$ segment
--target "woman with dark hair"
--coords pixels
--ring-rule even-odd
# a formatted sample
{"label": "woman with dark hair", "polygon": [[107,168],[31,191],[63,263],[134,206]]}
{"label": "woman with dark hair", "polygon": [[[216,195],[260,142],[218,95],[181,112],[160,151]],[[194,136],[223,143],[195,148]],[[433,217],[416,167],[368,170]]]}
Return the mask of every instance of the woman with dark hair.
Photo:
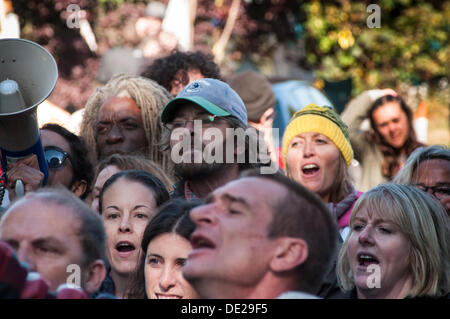
{"label": "woman with dark hair", "polygon": [[[355,181],[358,189],[365,191],[380,184],[393,179],[406,160],[410,153],[416,148],[424,145],[418,141],[413,126],[413,114],[411,110],[397,93],[389,88],[385,90],[368,90],[350,102],[342,114],[342,120],[349,126],[351,143],[355,153],[355,158],[361,165],[360,179]],[[361,125],[367,118],[371,126],[369,130],[362,130]]]}
{"label": "woman with dark hair", "polygon": [[[91,191],[94,171],[88,149],[83,139],[58,124],[48,123],[41,128],[40,133],[44,154],[48,167],[48,178],[45,186],[56,187],[64,187],[73,192],[75,196],[85,200]],[[24,184],[25,192],[33,191],[43,186],[44,174],[40,171],[38,165],[37,158],[35,155],[21,159],[14,163],[9,164],[7,173],[9,198],[12,201],[16,196],[14,188],[16,182],[19,178]]]}
{"label": "woman with dark hair", "polygon": [[95,168],[94,186],[92,192],[92,197],[91,208],[98,212],[99,210],[98,201],[100,192],[105,182],[113,175],[121,171],[134,169],[148,172],[154,175],[163,182],[169,192],[173,190],[173,182],[162,169],[158,164],[144,157],[135,155],[125,154],[117,154],[119,153],[111,155],[97,163],[96,170]]}
{"label": "woman with dark hair", "polygon": [[122,298],[127,298],[126,292],[140,255],[140,245],[145,228],[150,220],[155,216],[158,207],[169,199],[169,195],[163,183],[155,176],[144,171],[128,170],[115,174],[106,181],[99,196],[99,210],[104,222],[107,237],[106,246],[106,256],[110,266],[110,272],[102,287],[100,292],[107,292]]}
{"label": "woman with dark hair", "polygon": [[200,200],[187,201],[182,199],[173,199],[162,206],[157,214],[147,226],[144,232],[141,246],[142,252],[139,264],[129,294],[129,298],[144,299],[165,299],[169,298],[186,299],[193,299],[199,297],[193,288],[184,278],[182,274],[182,268],[186,261],[188,254],[192,249],[189,237],[195,228],[195,224],[190,220],[189,215],[190,210],[202,204]]}
{"label": "woman with dark hair", "polygon": [[[57,169],[54,167],[60,165],[60,152],[55,145],[54,139],[58,138],[55,134],[61,136],[68,144],[70,148],[66,151],[68,154],[69,160],[72,166],[72,179],[67,187],[79,197],[84,200],[90,194],[92,186],[94,171],[94,169],[87,146],[82,138],[72,133],[65,128],[57,124],[49,123],[41,127],[41,133],[46,159],[49,164],[49,179],[58,179]],[[47,140],[51,140],[51,142],[47,142]],[[57,158],[56,163],[55,162],[55,157]],[[55,171],[52,176],[53,169]]]}

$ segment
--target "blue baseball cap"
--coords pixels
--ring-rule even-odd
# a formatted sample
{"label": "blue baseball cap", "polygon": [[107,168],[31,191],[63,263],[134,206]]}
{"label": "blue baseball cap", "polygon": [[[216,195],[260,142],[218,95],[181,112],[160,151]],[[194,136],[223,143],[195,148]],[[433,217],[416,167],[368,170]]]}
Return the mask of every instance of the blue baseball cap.
{"label": "blue baseball cap", "polygon": [[187,101],[192,102],[214,115],[221,116],[233,116],[240,120],[243,124],[248,125],[247,112],[244,103],[238,94],[226,83],[217,79],[203,78],[189,84],[173,99],[165,106],[161,114],[161,121],[164,123],[170,122],[172,119],[179,106]]}

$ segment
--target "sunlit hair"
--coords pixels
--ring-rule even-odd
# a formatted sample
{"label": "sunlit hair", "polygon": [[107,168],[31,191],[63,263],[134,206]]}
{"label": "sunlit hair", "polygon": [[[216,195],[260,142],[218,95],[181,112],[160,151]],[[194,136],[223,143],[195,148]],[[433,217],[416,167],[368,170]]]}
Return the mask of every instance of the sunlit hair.
{"label": "sunlit hair", "polygon": [[[349,169],[341,152],[339,152],[339,162],[337,167],[336,176],[327,177],[333,179],[333,183],[331,186],[329,193],[329,202],[334,203],[338,203],[351,193],[353,190],[353,180],[349,172]],[[293,174],[288,165],[287,160],[285,164],[286,170],[286,175],[300,184],[300,181],[293,178]]]}
{"label": "sunlit hair", "polygon": [[152,161],[141,156],[135,155],[116,154],[112,154],[99,162],[97,165],[95,175],[94,182],[96,181],[100,172],[108,166],[115,166],[122,171],[135,169],[145,171],[154,175],[163,182],[163,183],[169,192],[173,189],[173,182],[162,169],[159,165]]}
{"label": "sunlit hair", "polygon": [[417,169],[422,162],[429,160],[438,159],[445,160],[450,162],[450,149],[443,145],[433,145],[431,146],[418,148],[411,153],[401,170],[398,173],[392,182],[399,184],[407,185],[411,184],[415,180],[416,180],[419,173]]}
{"label": "sunlit hair", "polygon": [[381,184],[362,195],[356,203],[350,219],[351,232],[344,243],[340,251],[336,269],[339,283],[344,290],[350,290],[355,286],[348,257],[348,242],[354,230],[355,218],[360,211],[376,212],[380,219],[389,221],[397,225],[401,231],[410,243],[409,252],[410,273],[412,278],[412,286],[409,292],[409,297],[424,296],[438,297],[447,294],[450,288],[450,234],[449,221],[446,211],[439,202],[430,196],[414,187],[395,184]]}
{"label": "sunlit hair", "polygon": [[99,109],[108,98],[115,97],[128,97],[133,99],[142,112],[142,119],[147,149],[146,156],[161,166],[165,172],[171,172],[173,167],[168,154],[160,151],[159,143],[161,132],[161,125],[159,121],[159,117],[162,110],[171,98],[169,92],[155,82],[149,79],[135,76],[117,75],[110,80],[102,87],[96,89],[96,90],[86,103],[84,115],[80,130],[80,135],[84,137],[86,142],[92,151],[95,160],[98,160],[99,151],[96,141]]}
{"label": "sunlit hair", "polygon": [[[371,124],[372,130],[366,133],[369,141],[378,145],[383,156],[382,171],[383,176],[391,180],[395,174],[395,168],[399,166],[400,155],[403,151],[408,155],[416,148],[425,145],[418,141],[413,126],[413,112],[400,96],[386,95],[375,100],[368,112],[368,117]],[[392,102],[400,104],[401,110],[406,114],[408,125],[408,136],[403,146],[399,149],[394,148],[388,143],[385,140],[377,129],[374,119],[373,114],[375,110],[384,105]]]}

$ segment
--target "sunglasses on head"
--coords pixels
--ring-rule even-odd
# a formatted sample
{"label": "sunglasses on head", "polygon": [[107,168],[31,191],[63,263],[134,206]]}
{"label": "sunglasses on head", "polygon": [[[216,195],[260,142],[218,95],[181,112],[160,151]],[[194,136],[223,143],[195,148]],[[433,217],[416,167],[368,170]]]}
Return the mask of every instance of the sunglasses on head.
{"label": "sunglasses on head", "polygon": [[44,149],[44,155],[49,168],[54,169],[58,169],[62,167],[64,163],[67,158],[72,162],[72,160],[70,154],[59,148],[54,146],[49,146]]}

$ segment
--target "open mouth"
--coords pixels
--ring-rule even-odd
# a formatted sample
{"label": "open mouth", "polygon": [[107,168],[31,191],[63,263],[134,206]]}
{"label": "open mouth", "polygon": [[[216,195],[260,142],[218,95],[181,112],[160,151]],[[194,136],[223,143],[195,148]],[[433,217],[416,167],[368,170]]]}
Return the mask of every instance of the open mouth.
{"label": "open mouth", "polygon": [[122,242],[117,243],[115,248],[116,248],[117,251],[121,253],[125,253],[134,251],[136,249],[134,245],[134,244],[124,241],[120,241]]}
{"label": "open mouth", "polygon": [[191,243],[193,247],[193,249],[200,249],[204,248],[209,249],[214,249],[215,247],[214,243],[208,239],[202,236],[198,235],[192,235],[191,238]]}
{"label": "open mouth", "polygon": [[302,167],[302,170],[303,174],[308,175],[312,175],[319,171],[320,167],[315,164],[307,164]]}
{"label": "open mouth", "polygon": [[375,256],[368,254],[360,253],[362,254],[358,254],[357,258],[360,266],[364,266],[366,267],[372,264],[379,264],[379,262],[377,258]]}

